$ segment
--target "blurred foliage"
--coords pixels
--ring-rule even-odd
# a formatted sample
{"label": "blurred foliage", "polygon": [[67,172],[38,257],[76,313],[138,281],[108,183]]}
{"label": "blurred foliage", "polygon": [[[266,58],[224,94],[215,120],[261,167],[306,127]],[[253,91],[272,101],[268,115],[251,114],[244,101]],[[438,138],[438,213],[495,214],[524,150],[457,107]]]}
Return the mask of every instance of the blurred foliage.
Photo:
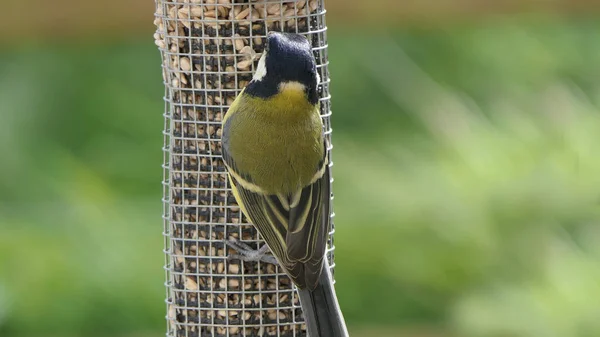
{"label": "blurred foliage", "polygon": [[[332,28],[329,35],[332,82],[334,137],[337,287],[341,305],[354,331],[362,326],[385,325],[399,327],[421,325],[436,327],[446,336],[475,337],[590,337],[600,335],[600,268],[600,208],[600,159],[594,146],[600,143],[600,41],[597,22],[528,17],[438,29],[398,30],[385,35]],[[164,302],[161,209],[162,84],[159,54],[148,37],[115,42],[26,45],[0,53],[0,332],[0,336],[112,336],[130,333],[158,336],[164,331]]]}

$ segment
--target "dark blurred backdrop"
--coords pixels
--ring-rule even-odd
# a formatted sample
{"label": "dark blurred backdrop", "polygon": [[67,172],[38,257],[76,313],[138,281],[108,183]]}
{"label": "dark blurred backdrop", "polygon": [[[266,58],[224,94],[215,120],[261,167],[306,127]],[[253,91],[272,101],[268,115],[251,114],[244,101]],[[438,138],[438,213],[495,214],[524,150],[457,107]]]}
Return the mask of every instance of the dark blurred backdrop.
{"label": "dark blurred backdrop", "polygon": [[[600,337],[600,174],[600,61],[600,5],[595,1],[463,1],[328,0],[328,17],[333,106],[334,159],[338,294],[353,336],[472,337]],[[163,89],[159,53],[153,42],[153,1],[134,0],[112,1],[37,0],[3,3],[0,18],[0,331],[1,337],[157,337],[165,334],[161,206]]]}

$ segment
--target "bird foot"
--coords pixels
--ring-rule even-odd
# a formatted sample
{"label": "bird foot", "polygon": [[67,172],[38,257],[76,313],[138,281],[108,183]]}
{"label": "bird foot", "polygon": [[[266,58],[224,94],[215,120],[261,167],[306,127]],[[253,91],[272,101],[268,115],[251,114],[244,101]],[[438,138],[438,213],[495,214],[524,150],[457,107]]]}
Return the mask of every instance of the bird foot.
{"label": "bird foot", "polygon": [[276,259],[272,254],[268,253],[269,249],[267,245],[265,244],[257,250],[252,249],[250,246],[236,239],[230,239],[225,241],[225,244],[237,252],[238,254],[229,255],[227,258],[229,260],[241,260],[247,262],[256,262],[260,261],[276,265],[278,265],[278,261]]}

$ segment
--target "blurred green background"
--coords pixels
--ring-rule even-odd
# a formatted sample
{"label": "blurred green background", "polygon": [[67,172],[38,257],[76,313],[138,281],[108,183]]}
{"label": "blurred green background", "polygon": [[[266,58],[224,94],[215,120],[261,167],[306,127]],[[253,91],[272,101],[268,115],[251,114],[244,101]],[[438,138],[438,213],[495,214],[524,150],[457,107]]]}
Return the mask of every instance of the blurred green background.
{"label": "blurred green background", "polygon": [[[576,12],[568,5],[551,8],[533,5],[500,10],[461,0],[455,6],[400,6],[394,1],[377,1],[389,14],[378,23],[357,21],[361,10],[332,0],[329,20],[330,70],[332,77],[337,268],[337,292],[353,336],[474,337],[600,337],[600,150],[600,13],[580,1]],[[131,1],[124,8],[137,15],[125,24],[121,13],[88,11],[90,26],[65,14],[26,23],[1,34],[0,61],[0,337],[151,337],[165,335],[161,207],[163,92],[159,52],[152,42],[152,2]]]}

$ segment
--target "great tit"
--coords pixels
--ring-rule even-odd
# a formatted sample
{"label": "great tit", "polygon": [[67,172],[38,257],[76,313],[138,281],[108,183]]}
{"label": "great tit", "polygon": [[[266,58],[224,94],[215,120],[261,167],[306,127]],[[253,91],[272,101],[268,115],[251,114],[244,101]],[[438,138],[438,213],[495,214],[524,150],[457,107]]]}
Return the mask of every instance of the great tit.
{"label": "great tit", "polygon": [[222,156],[228,171],[232,191],[242,211],[257,229],[267,244],[257,252],[244,251],[244,245],[231,245],[248,259],[251,255],[264,261],[264,254],[268,247],[279,264],[297,287],[309,337],[344,337],[349,335],[337,299],[325,254],[330,224],[330,173],[327,156],[327,146],[319,106],[318,84],[320,80],[309,41],[303,35],[287,33],[271,32],[267,36],[265,48],[252,79],[234,101],[225,116],[222,137]]}

